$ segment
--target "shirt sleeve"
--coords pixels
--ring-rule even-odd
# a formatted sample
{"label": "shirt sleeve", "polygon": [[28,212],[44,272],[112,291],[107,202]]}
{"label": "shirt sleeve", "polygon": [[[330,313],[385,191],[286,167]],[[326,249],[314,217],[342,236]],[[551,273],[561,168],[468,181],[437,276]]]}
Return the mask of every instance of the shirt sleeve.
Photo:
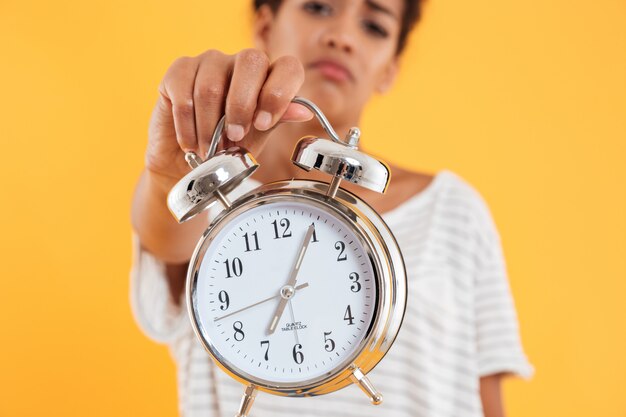
{"label": "shirt sleeve", "polygon": [[[133,315],[140,328],[146,335],[157,343],[170,344],[189,328],[190,324],[187,312],[187,305],[184,290],[179,303],[175,303],[171,296],[164,263],[142,247],[138,236],[133,232],[132,241],[133,259],[130,274],[130,302]],[[252,179],[248,179],[227,196],[233,201],[243,194],[256,188],[260,183]],[[224,210],[219,204],[214,204],[206,213],[210,222]]]}
{"label": "shirt sleeve", "polygon": [[170,343],[183,331],[188,319],[183,295],[179,304],[174,303],[170,293],[164,263],[155,257],[141,246],[138,236],[133,233],[132,238],[133,261],[130,273],[130,302],[133,315],[140,328],[149,338],[159,343]]}
{"label": "shirt sleeve", "polygon": [[480,377],[501,372],[514,374],[525,379],[530,379],[534,373],[534,369],[527,359],[522,346],[519,330],[518,320],[514,303],[510,288],[500,237],[489,209],[484,200],[480,196],[478,201],[477,230],[477,266],[475,282],[475,313],[477,342],[477,366]]}

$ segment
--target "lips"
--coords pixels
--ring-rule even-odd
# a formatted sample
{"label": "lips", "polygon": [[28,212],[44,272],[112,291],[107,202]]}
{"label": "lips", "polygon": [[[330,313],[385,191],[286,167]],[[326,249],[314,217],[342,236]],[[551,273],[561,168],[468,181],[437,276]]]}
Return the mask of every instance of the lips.
{"label": "lips", "polygon": [[310,67],[319,71],[324,77],[333,81],[341,82],[350,81],[354,81],[353,75],[347,67],[336,61],[327,59],[323,59],[315,62],[310,65]]}

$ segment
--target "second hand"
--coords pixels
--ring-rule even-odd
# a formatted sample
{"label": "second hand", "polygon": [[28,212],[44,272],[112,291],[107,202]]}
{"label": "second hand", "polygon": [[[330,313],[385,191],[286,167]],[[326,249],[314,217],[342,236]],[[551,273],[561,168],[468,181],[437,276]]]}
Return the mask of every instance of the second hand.
{"label": "second hand", "polygon": [[[233,315],[256,306],[260,304],[264,303],[278,297],[280,297],[280,293],[276,295],[272,296],[245,307],[220,317],[214,319],[214,322],[227,318]],[[297,291],[304,288],[308,287],[309,285],[308,283],[304,283],[295,287],[296,292]]]}

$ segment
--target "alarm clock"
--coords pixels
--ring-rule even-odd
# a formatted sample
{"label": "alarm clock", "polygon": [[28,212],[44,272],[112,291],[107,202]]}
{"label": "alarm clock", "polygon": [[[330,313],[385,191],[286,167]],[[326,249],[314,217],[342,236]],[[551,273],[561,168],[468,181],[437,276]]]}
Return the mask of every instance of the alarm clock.
{"label": "alarm clock", "polygon": [[340,139],[320,109],[308,100],[297,96],[292,101],[310,108],[331,138],[304,137],[296,145],[292,158],[294,164],[307,171],[315,169],[330,175],[329,182],[295,179],[264,184],[231,201],[228,195],[259,167],[253,156],[243,148],[235,147],[216,152],[224,127],[224,116],[218,123],[205,161],[188,152],[185,158],[193,170],[178,182],[168,195],[168,207],[177,221],[184,222],[216,203],[224,207],[202,235],[190,260],[186,286],[187,309],[194,332],[208,353],[221,369],[245,386],[237,416],[247,416],[258,391],[281,396],[302,397],[327,394],[354,383],[362,389],[374,404],[382,403],[382,395],[366,376],[386,354],[398,334],[406,308],[407,284],[404,262],[396,239],[379,214],[358,196],[340,187],[343,180],[383,193],[389,184],[390,172],[386,164],[358,150],[360,131],[353,127],[344,140]]}

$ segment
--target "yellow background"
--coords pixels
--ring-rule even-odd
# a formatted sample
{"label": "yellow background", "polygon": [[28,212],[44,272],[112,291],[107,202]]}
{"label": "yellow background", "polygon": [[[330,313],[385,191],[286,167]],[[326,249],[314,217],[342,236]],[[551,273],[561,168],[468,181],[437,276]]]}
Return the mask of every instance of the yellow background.
{"label": "yellow background", "polygon": [[[622,0],[491,0],[431,0],[404,60],[402,76],[391,94],[373,102],[361,127],[368,147],[391,161],[426,172],[448,167],[470,181],[487,199],[502,236],[525,349],[537,372],[531,382],[510,378],[503,386],[510,416],[626,416],[626,3]],[[149,114],[157,96],[157,85],[171,62],[181,55],[196,55],[211,47],[233,52],[250,45],[249,1],[30,1],[4,0],[0,1],[0,178],[1,184],[0,249],[2,277],[0,281],[0,416],[170,416],[176,414],[175,373],[166,349],[144,338],[132,319],[128,299],[128,272],[130,264],[129,199],[142,164]]]}

